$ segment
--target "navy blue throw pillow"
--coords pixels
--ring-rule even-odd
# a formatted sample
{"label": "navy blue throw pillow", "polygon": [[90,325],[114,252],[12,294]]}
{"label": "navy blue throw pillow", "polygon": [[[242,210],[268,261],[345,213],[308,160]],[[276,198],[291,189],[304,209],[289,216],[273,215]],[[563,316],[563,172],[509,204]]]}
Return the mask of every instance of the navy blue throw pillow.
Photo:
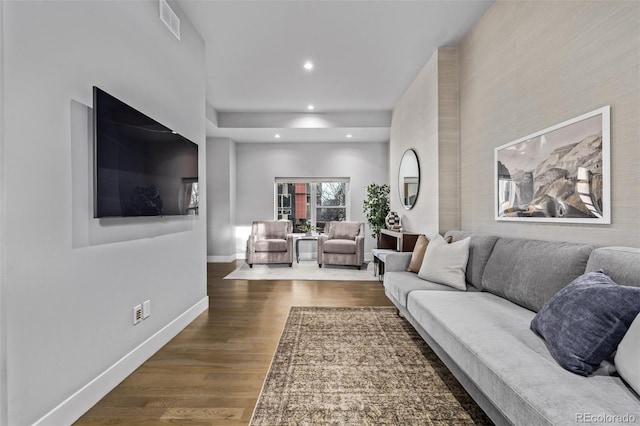
{"label": "navy blue throw pillow", "polygon": [[640,288],[615,284],[603,270],[583,274],[561,290],[536,314],[531,323],[531,329],[545,340],[554,359],[564,368],[579,375],[587,376],[597,370],[601,362],[614,352],[634,319],[640,311]]}

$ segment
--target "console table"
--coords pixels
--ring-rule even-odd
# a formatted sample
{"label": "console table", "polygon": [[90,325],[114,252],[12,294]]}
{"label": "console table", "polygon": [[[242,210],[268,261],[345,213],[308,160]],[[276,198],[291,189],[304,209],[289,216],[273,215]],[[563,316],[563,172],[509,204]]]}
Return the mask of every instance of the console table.
{"label": "console table", "polygon": [[384,264],[386,255],[391,252],[407,252],[412,251],[416,243],[419,234],[409,232],[388,230],[389,229],[380,229],[379,247],[377,249],[373,249],[372,251],[374,263],[378,265],[377,269],[379,280],[381,280],[384,275]]}
{"label": "console table", "polygon": [[380,232],[379,248],[384,249],[392,249],[401,252],[408,252],[413,250],[419,234],[403,231],[396,231],[385,229],[381,229]]}

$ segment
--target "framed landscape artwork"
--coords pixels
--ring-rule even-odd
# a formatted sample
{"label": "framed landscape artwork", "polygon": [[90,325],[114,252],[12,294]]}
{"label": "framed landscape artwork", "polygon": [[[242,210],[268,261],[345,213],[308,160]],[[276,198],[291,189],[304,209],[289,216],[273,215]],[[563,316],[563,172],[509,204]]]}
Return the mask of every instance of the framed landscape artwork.
{"label": "framed landscape artwork", "polygon": [[495,148],[495,209],[496,221],[520,221],[607,224],[611,223],[610,200],[610,107],[606,106]]}

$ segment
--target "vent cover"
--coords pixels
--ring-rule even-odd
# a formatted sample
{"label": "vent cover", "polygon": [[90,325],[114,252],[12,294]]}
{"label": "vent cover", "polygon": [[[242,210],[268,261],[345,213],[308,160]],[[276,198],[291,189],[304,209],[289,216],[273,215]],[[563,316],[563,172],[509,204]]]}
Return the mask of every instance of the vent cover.
{"label": "vent cover", "polygon": [[174,34],[179,41],[180,39],[180,21],[178,17],[174,11],[170,7],[166,0],[159,0],[159,4],[160,18],[170,30]]}

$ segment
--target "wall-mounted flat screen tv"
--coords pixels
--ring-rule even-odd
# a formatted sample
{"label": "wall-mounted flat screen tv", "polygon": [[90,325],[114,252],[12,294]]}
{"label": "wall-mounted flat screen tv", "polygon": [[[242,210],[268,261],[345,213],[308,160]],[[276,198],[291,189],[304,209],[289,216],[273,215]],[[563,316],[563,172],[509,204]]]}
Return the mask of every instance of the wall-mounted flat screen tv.
{"label": "wall-mounted flat screen tv", "polygon": [[94,214],[96,218],[112,217],[198,215],[198,145],[98,88],[93,87],[94,110],[95,167],[94,184]]}

